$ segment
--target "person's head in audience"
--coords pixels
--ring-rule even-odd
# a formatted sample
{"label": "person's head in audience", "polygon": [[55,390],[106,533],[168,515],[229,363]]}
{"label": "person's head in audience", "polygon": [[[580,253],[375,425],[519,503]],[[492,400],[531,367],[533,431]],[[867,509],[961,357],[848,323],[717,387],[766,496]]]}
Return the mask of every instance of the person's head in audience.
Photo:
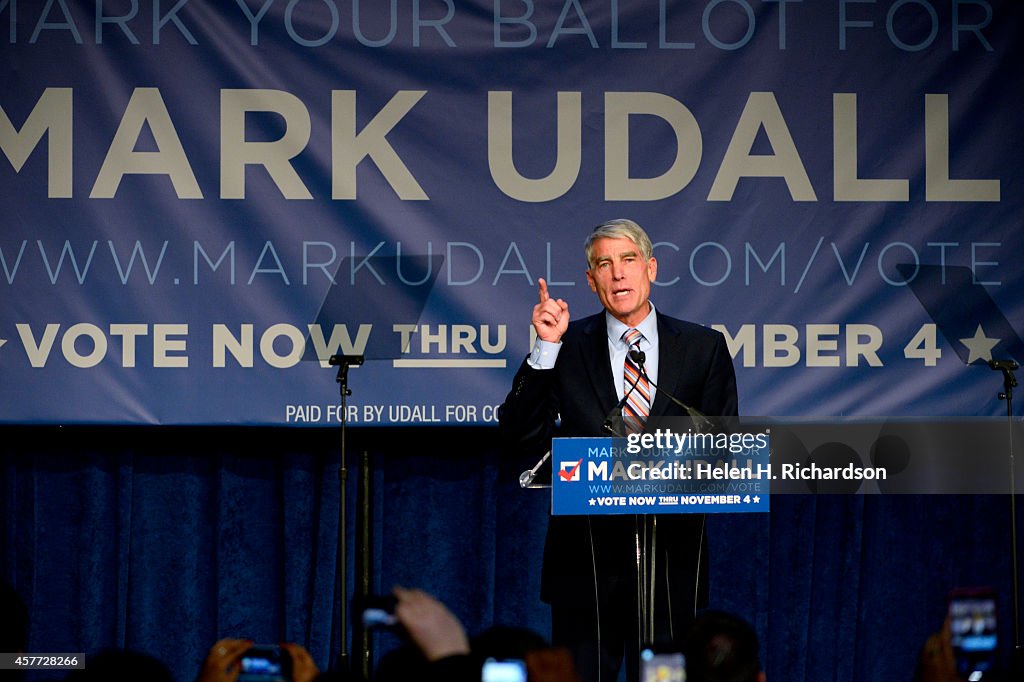
{"label": "person's head in audience", "polygon": [[527,653],[548,647],[546,639],[535,631],[521,627],[502,625],[495,625],[474,636],[471,640],[470,647],[473,655],[482,660],[490,658],[501,660],[506,659],[512,659],[525,660]]}
{"label": "person's head in audience", "polygon": [[698,615],[686,633],[683,645],[688,682],[766,682],[759,654],[759,640],[753,627],[744,620],[730,613],[711,610]]}

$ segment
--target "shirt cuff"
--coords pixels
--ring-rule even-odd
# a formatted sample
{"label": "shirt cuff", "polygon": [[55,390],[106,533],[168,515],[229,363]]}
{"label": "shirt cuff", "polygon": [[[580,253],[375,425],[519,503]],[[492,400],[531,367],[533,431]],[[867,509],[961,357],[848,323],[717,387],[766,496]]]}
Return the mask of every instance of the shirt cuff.
{"label": "shirt cuff", "polygon": [[531,368],[536,369],[545,370],[554,368],[561,345],[561,342],[548,342],[543,340],[538,337],[535,342],[534,346],[528,360],[528,364]]}

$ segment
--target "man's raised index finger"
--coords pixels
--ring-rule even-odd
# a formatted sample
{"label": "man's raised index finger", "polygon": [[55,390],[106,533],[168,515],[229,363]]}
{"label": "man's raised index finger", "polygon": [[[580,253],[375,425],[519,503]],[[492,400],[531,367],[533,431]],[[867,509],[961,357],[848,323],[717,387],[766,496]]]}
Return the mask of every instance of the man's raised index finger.
{"label": "man's raised index finger", "polygon": [[547,288],[547,284],[544,278],[538,278],[538,287],[540,303],[543,303],[550,299],[550,296]]}

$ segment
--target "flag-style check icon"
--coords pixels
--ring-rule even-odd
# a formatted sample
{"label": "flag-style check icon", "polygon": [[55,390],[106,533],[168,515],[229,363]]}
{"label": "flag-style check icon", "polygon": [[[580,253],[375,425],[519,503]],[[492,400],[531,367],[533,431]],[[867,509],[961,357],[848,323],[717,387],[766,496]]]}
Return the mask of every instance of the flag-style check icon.
{"label": "flag-style check icon", "polygon": [[558,472],[560,477],[565,481],[578,480],[578,470],[582,463],[582,458],[569,468],[565,468],[572,463],[562,462],[562,469]]}

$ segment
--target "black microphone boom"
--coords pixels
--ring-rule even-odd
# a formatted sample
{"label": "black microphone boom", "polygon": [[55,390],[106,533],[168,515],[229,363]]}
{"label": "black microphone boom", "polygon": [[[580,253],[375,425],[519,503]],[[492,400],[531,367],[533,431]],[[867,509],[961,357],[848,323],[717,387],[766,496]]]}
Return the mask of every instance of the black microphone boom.
{"label": "black microphone boom", "polygon": [[602,430],[606,433],[612,436],[623,437],[623,434],[617,432],[615,428],[615,417],[618,416],[618,421],[622,423],[622,415],[621,411],[631,394],[636,388],[643,373],[644,375],[643,364],[645,357],[643,352],[636,349],[629,351],[631,359],[639,365],[640,373],[637,377],[623,397],[608,414],[602,426]]}
{"label": "black microphone boom", "polygon": [[647,373],[644,365],[646,357],[644,352],[636,349],[630,351],[630,357],[637,364],[641,374],[648,383],[679,407],[683,409],[695,422],[699,431],[706,432],[705,429],[709,431],[714,427],[714,422],[708,417],[699,411],[682,402],[673,395],[662,389],[654,382],[652,381]]}

